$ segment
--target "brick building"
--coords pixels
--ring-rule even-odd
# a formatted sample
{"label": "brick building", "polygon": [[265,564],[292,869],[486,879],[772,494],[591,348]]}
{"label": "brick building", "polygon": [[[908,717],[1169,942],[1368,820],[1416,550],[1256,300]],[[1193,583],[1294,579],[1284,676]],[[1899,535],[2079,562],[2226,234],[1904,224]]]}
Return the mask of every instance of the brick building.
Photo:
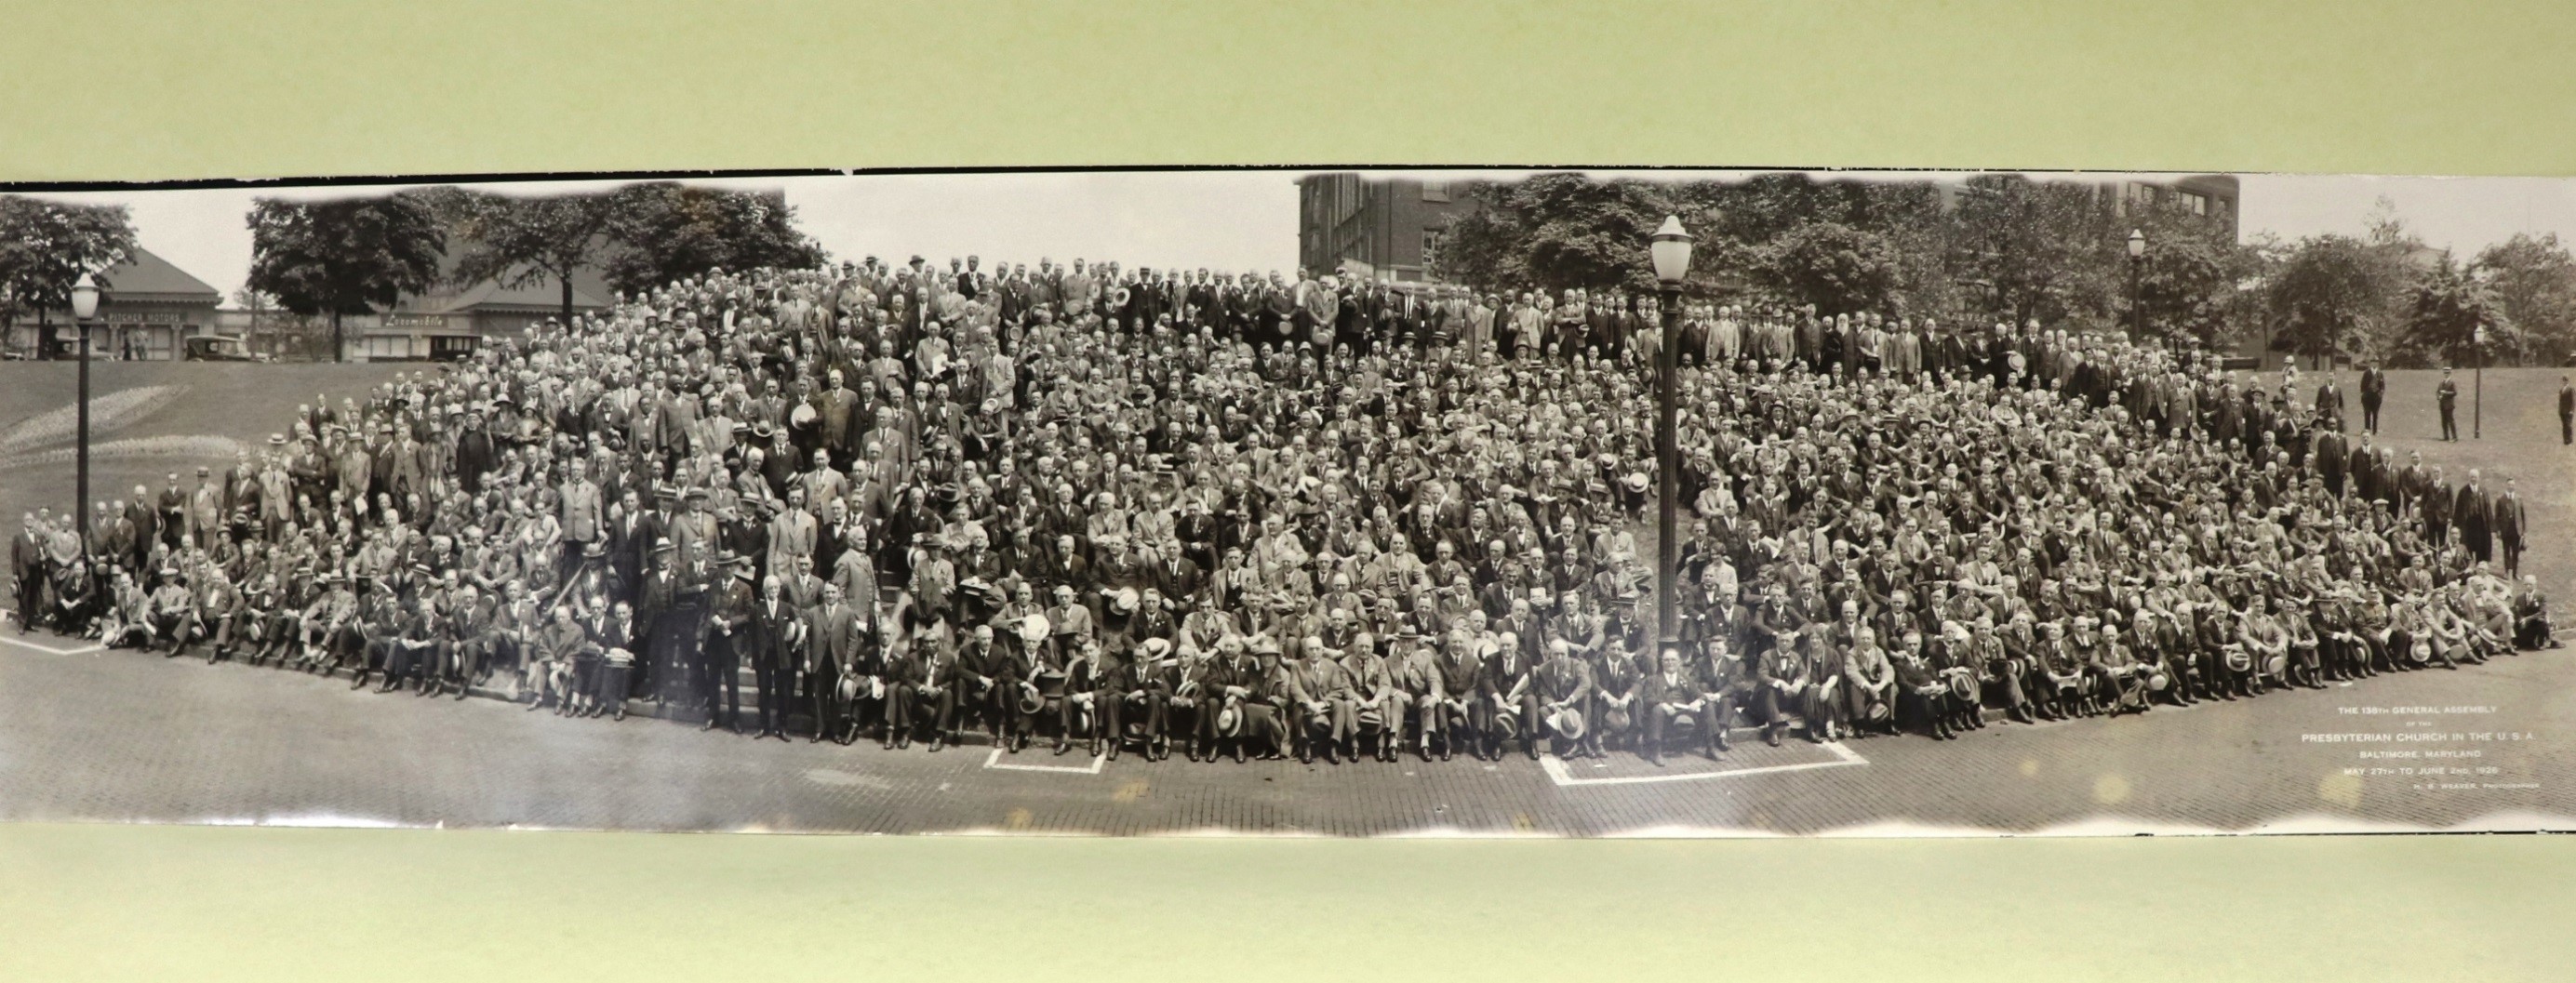
{"label": "brick building", "polygon": [[1419,281],[1437,278],[1437,258],[1447,221],[1476,208],[1464,195],[1465,183],[1402,178],[1366,178],[1354,173],[1322,173],[1299,177],[1299,266],[1317,273],[1348,271],[1379,280]]}

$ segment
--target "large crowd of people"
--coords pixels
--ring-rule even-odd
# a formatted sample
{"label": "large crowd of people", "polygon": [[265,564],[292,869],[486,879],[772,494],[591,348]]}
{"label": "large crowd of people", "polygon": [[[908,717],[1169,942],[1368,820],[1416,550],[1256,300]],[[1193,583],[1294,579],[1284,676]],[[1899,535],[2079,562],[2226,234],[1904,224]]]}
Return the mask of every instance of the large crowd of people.
{"label": "large crowd of people", "polygon": [[[1965,329],[1878,314],[1693,303],[1666,340],[1650,294],[1474,291],[1319,277],[920,261],[801,270],[712,271],[379,386],[365,401],[312,402],[261,451],[82,516],[28,515],[12,552],[21,623],[161,652],[348,675],[353,687],[459,697],[481,687],[563,715],[624,715],[632,704],[751,736],[943,747],[976,730],[1000,747],[1190,758],[1469,756],[1724,753],[1733,731],[1823,741],[2123,712],[2481,661],[2554,643],[2546,597],[2518,568],[2527,519],[2511,482],[2457,481],[2346,430],[2340,391],[2286,378],[2270,393],[2162,348],[2020,324]],[[1653,635],[1651,371],[1667,343],[1682,364],[1680,640],[1662,647]]]}

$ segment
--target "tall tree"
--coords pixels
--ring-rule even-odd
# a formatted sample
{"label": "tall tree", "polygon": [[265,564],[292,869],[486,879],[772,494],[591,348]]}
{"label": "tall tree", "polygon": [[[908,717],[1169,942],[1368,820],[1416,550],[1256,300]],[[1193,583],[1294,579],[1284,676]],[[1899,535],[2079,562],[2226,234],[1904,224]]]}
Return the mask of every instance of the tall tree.
{"label": "tall tree", "polygon": [[2553,232],[2536,237],[2523,233],[2482,250],[2470,266],[2470,275],[2487,285],[2500,316],[2529,344],[2525,349],[2510,353],[2519,360],[2562,358],[2576,347],[2576,260]]}
{"label": "tall tree", "polygon": [[345,359],[342,317],[390,307],[404,293],[424,293],[438,281],[446,234],[430,206],[415,195],[398,194],[387,197],[311,202],[259,199],[247,219],[253,235],[253,261],[247,285],[275,296],[280,304],[297,315],[329,317],[334,361]]}
{"label": "tall tree", "polygon": [[552,279],[559,285],[561,321],[570,324],[574,311],[572,279],[576,270],[601,265],[616,245],[611,233],[621,216],[620,198],[612,193],[528,197],[485,195],[471,197],[453,209],[460,213],[451,225],[467,248],[450,276],[458,283],[474,283],[489,279],[512,289]]}
{"label": "tall tree", "polygon": [[2323,235],[2300,241],[2266,282],[2265,311],[2277,334],[2271,346],[2314,358],[2329,357],[2339,352],[2371,357],[2383,354],[2397,295],[2404,288],[2379,246],[2344,235]]}
{"label": "tall tree", "polygon": [[[2184,338],[2208,347],[2223,347],[2247,327],[2238,284],[2253,280],[2261,266],[2257,250],[2237,243],[2232,230],[2219,221],[2178,208],[2134,202],[2129,215],[2130,227],[2144,235],[2145,254],[2137,262],[2137,309],[2144,339]],[[2106,263],[2127,264],[2124,237]]]}
{"label": "tall tree", "polygon": [[1481,186],[1469,192],[1481,207],[1450,227],[1444,263],[1454,277],[1479,288],[1536,286],[1549,289],[1627,287],[1646,290],[1654,285],[1646,241],[1672,205],[1660,185],[1634,180],[1601,181],[1579,173],[1542,174],[1521,181]]}
{"label": "tall tree", "polygon": [[83,273],[90,273],[102,287],[113,288],[108,271],[139,249],[126,207],[69,204],[18,196],[0,195],[0,324],[7,323],[23,311],[35,311],[42,337],[51,310],[68,307],[70,291]]}
{"label": "tall tree", "polygon": [[2018,321],[2036,319],[2049,324],[2071,323],[2078,328],[2106,326],[2113,315],[2111,303],[2119,288],[2117,268],[2106,261],[2128,232],[2103,206],[2094,186],[2033,180],[2018,174],[1987,174],[1969,178],[1958,191],[1949,240],[1952,275],[1986,284],[1998,316]]}
{"label": "tall tree", "polygon": [[794,210],[773,195],[660,182],[625,187],[613,196],[615,217],[607,229],[623,245],[607,263],[607,279],[621,291],[636,292],[717,269],[744,270],[765,266],[802,267],[819,264],[825,257],[818,244],[792,226]]}
{"label": "tall tree", "polygon": [[1896,250],[1886,237],[1833,222],[1818,222],[1798,227],[1778,236],[1760,251],[1754,274],[1759,283],[1798,304],[1813,304],[1825,312],[1880,310],[1888,307],[1901,278]]}
{"label": "tall tree", "polygon": [[2406,324],[2397,349],[2398,359],[2407,364],[2426,365],[2470,364],[2479,358],[2479,331],[2485,327],[2488,344],[2511,348],[2515,345],[2510,327],[2499,322],[2487,291],[2446,254],[2413,285]]}

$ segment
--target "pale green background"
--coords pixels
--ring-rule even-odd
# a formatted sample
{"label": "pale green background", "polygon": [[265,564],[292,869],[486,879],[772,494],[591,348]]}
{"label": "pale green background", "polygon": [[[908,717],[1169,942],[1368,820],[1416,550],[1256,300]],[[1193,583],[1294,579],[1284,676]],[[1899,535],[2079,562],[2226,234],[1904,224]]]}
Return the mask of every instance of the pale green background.
{"label": "pale green background", "polygon": [[[0,181],[620,169],[1179,163],[1720,164],[2567,174],[2576,164],[2575,4],[1993,3],[1176,4],[364,3],[174,4],[0,0]],[[0,979],[1086,979],[1141,974],[1267,979],[2245,979],[2568,980],[2575,841],[2552,837],[2392,837],[2078,841],[1455,842],[980,840],[98,827],[0,827]]]}

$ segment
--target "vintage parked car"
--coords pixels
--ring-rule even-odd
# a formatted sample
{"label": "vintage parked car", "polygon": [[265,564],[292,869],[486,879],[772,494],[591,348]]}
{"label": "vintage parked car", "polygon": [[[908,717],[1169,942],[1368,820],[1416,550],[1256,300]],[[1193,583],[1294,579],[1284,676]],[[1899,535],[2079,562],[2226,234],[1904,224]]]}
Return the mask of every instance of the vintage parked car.
{"label": "vintage parked car", "polygon": [[266,356],[250,353],[245,347],[242,338],[235,336],[210,336],[187,337],[184,341],[183,359],[189,361],[217,361],[262,362],[268,361]]}

